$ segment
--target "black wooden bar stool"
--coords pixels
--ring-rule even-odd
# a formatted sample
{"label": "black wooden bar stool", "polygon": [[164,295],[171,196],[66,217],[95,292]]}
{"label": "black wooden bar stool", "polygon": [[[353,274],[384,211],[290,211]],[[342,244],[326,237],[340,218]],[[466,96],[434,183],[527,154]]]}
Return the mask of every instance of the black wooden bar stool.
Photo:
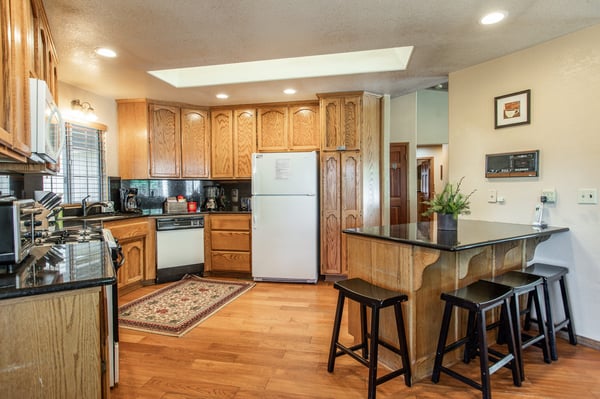
{"label": "black wooden bar stool", "polygon": [[[406,295],[377,286],[358,278],[351,279],[335,282],[334,287],[339,290],[338,300],[328,362],[328,371],[333,373],[336,357],[347,354],[369,368],[368,387],[368,399],[376,399],[376,386],[404,373],[405,384],[411,387],[411,375],[409,355],[404,326],[401,303],[409,299]],[[358,302],[360,306],[361,332],[361,343],[348,347],[339,342],[339,335],[345,299],[345,297]],[[394,306],[397,331],[399,340],[399,348],[379,338],[379,325],[380,309],[389,306]],[[402,359],[403,367],[377,378],[378,350],[379,344],[400,355]],[[367,305],[371,310],[371,325],[370,332],[367,331],[367,316],[366,311]],[[360,348],[361,354],[356,353]],[[370,348],[368,343],[370,337]]]}
{"label": "black wooden bar stool", "polygon": [[517,271],[510,271],[498,276],[484,280],[489,281],[506,286],[513,289],[512,308],[513,323],[517,355],[520,370],[521,380],[525,379],[522,354],[522,350],[534,345],[540,346],[542,350],[545,363],[551,363],[547,331],[542,320],[538,321],[538,332],[532,336],[522,331],[520,318],[521,314],[527,313],[526,309],[522,311],[519,299],[521,295],[527,294],[531,294],[536,311],[541,315],[540,294],[538,290],[543,285],[543,280],[541,277]]}
{"label": "black wooden bar stool", "polygon": [[[517,360],[515,339],[509,300],[513,293],[512,288],[491,282],[480,280],[458,290],[441,294],[441,299],[446,302],[442,321],[432,377],[434,384],[439,382],[441,371],[481,391],[483,399],[491,399],[490,376],[502,367],[506,366],[511,368],[514,385],[521,386],[519,364]],[[465,351],[475,342],[474,354],[480,356],[480,370],[481,384],[443,365],[444,354],[465,345]],[[508,345],[508,353],[504,354],[488,347],[486,332],[487,331],[486,312],[499,307],[508,317],[501,318]],[[468,310],[468,318],[467,331],[465,336],[446,346],[447,337],[451,328],[450,323],[454,306]],[[465,356],[465,363],[471,358]]]}
{"label": "black wooden bar stool", "polygon": [[[576,345],[577,341],[571,312],[566,283],[566,275],[569,269],[565,267],[540,263],[536,263],[526,267],[525,272],[543,278],[543,286],[545,310],[545,320],[548,333],[548,337],[552,360],[558,360],[556,341],[556,333],[561,330],[566,330],[569,337],[569,341],[571,345]],[[555,323],[552,311],[550,290],[551,284],[557,282],[559,283],[564,314],[564,320]],[[530,293],[528,298],[527,313],[524,324],[525,328],[528,329],[531,322],[537,320],[531,316],[533,293]],[[538,312],[536,317],[541,319],[542,312]]]}

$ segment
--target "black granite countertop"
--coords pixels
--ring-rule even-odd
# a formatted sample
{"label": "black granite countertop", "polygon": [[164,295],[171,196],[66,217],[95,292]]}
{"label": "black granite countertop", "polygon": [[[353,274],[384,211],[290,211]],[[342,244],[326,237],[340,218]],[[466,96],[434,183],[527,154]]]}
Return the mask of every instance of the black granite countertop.
{"label": "black granite countertop", "polygon": [[38,246],[32,248],[30,255],[19,265],[0,265],[0,299],[4,299],[22,297],[112,284],[117,280],[107,244],[103,241],[89,241],[87,242]]}
{"label": "black granite countertop", "polygon": [[460,219],[457,231],[450,231],[438,230],[436,222],[426,222],[348,229],[344,230],[344,233],[388,240],[419,246],[449,251],[457,251],[494,244],[522,239],[546,236],[556,233],[569,231],[569,228],[549,226],[544,228],[535,227],[531,225]]}

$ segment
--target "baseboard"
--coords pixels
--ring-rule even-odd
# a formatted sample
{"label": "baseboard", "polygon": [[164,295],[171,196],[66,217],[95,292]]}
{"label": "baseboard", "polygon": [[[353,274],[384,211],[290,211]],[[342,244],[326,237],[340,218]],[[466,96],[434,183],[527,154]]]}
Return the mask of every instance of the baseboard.
{"label": "baseboard", "polygon": [[[577,336],[577,343],[583,346],[589,347],[593,349],[600,350],[600,341],[598,341],[585,337],[578,335]],[[561,331],[556,334],[560,337],[568,341],[569,339],[568,333],[564,331]]]}

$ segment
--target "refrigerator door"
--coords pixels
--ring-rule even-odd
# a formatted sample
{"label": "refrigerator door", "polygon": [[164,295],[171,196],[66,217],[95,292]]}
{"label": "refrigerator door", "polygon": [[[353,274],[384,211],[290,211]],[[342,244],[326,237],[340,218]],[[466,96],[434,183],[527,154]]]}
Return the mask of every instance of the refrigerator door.
{"label": "refrigerator door", "polygon": [[252,195],[317,195],[317,189],[318,185],[317,176],[317,156],[316,152],[300,152],[296,153],[254,153],[252,156]]}
{"label": "refrigerator door", "polygon": [[317,283],[318,277],[318,227],[317,196],[254,196],[252,204],[252,273],[255,281],[280,281]]}

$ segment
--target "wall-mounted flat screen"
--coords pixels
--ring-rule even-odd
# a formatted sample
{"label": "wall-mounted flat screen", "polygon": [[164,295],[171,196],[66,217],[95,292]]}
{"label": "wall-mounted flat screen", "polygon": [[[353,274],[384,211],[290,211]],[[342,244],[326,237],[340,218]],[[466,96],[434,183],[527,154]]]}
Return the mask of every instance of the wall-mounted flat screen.
{"label": "wall-mounted flat screen", "polygon": [[535,177],[539,175],[539,150],[534,150],[530,151],[493,154],[486,154],[486,169],[485,174],[487,178],[514,177]]}

